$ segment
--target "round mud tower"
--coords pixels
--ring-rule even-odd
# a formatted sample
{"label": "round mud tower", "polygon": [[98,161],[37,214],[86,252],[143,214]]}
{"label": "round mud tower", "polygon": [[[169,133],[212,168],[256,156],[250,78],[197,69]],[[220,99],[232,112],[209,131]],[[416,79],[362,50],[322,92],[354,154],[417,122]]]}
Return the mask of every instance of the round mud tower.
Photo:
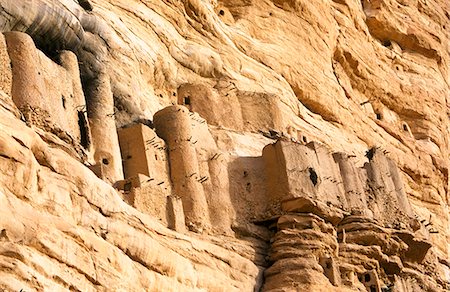
{"label": "round mud tower", "polygon": [[97,78],[89,81],[86,88],[88,97],[88,102],[87,107],[94,149],[94,159],[97,164],[101,165],[104,178],[111,183],[118,181],[123,179],[123,173],[121,155],[115,123],[114,114],[114,102],[110,84],[109,76],[105,73],[100,73]]}
{"label": "round mud tower", "polygon": [[209,227],[209,217],[208,208],[202,184],[199,181],[199,169],[197,156],[195,148],[192,143],[192,135],[191,122],[188,109],[182,106],[170,106],[158,112],[154,115],[154,123],[157,134],[165,140],[169,148],[169,157],[171,178],[174,188],[174,192],[181,198],[185,215],[186,223],[190,230],[200,232]]}
{"label": "round mud tower", "polygon": [[8,51],[11,61],[13,77],[12,90],[12,97],[15,104],[20,108],[28,106],[41,109],[45,108],[44,104],[43,93],[45,92],[42,78],[39,70],[38,53],[32,38],[27,34],[19,32],[8,32],[3,35],[5,35]]}

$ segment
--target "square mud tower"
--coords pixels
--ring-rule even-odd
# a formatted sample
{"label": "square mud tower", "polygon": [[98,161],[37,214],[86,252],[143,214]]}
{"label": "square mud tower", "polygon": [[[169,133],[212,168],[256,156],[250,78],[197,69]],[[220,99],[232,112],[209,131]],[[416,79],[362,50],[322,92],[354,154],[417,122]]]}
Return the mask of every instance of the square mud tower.
{"label": "square mud tower", "polygon": [[342,185],[342,180],[337,163],[336,164],[330,152],[324,147],[316,143],[310,143],[306,146],[301,144],[283,141],[277,141],[276,143],[267,145],[263,150],[263,157],[265,165],[267,180],[267,187],[269,198],[269,211],[272,213],[281,211],[296,212],[310,212],[321,214],[330,206],[341,207],[346,205],[345,194]]}
{"label": "square mud tower", "polygon": [[151,178],[164,181],[170,181],[168,174],[168,165],[165,142],[160,138],[156,134],[152,129],[142,124],[133,124],[135,125],[119,129],[118,132],[120,147],[122,155],[124,173],[125,179],[135,176],[139,174],[143,174]]}

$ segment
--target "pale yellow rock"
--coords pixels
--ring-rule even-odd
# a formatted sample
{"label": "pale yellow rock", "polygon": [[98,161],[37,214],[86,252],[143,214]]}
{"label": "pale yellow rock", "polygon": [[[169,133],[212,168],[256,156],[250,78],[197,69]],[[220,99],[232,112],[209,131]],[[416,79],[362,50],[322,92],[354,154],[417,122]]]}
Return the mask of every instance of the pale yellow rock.
{"label": "pale yellow rock", "polygon": [[[446,0],[395,1],[391,0],[335,1],[280,0],[264,1],[214,0],[160,1],[117,0],[4,0],[0,5],[0,29],[7,37],[0,36],[0,290],[15,291],[277,291],[379,291],[390,287],[396,291],[445,291],[450,289],[450,68],[450,11]],[[136,122],[152,126],[169,147],[139,156],[145,171],[133,169],[133,176],[123,175],[122,162],[126,151],[120,151],[116,129]],[[158,123],[157,113],[169,106],[186,112],[183,126]],[[171,224],[168,196],[180,196],[184,207],[177,207],[177,224]],[[264,151],[285,144],[276,156]],[[184,230],[182,221],[196,226],[193,233]],[[165,182],[144,182],[143,177],[155,176]],[[134,178],[131,192],[125,190],[130,177]],[[48,110],[43,111],[24,110],[24,106]],[[168,157],[169,166],[157,159]],[[125,174],[131,169],[124,162]]]}

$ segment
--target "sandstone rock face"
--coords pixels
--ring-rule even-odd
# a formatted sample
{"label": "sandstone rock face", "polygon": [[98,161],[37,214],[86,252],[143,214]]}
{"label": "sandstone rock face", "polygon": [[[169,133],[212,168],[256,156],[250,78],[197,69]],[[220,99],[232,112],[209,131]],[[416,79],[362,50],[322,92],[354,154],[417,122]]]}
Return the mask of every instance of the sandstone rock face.
{"label": "sandstone rock face", "polygon": [[446,0],[282,1],[206,0],[164,1],[110,0],[2,0],[0,8],[0,291],[261,291],[446,291],[450,289],[450,8]]}

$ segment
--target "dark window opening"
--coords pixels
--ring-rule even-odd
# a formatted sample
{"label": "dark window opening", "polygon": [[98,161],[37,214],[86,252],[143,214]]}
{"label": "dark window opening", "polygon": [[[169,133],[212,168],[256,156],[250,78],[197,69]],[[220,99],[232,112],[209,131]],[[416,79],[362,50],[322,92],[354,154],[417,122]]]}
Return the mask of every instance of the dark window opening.
{"label": "dark window opening", "polygon": [[125,183],[124,187],[124,191],[130,191],[132,187],[132,183],[130,182],[126,182],[128,183]]}
{"label": "dark window opening", "polygon": [[307,143],[307,139],[304,135],[302,139],[303,141],[303,142]]}
{"label": "dark window opening", "polygon": [[369,274],[365,274],[364,277],[365,282],[369,282],[371,279],[371,278]]}
{"label": "dark window opening", "polygon": [[81,7],[87,11],[91,11],[93,10],[93,6],[91,4],[88,0],[80,0],[78,1]]}
{"label": "dark window opening", "polygon": [[[117,111],[123,111],[124,109],[123,105],[119,103],[116,105],[115,103],[115,109],[116,107]],[[115,111],[116,113],[116,110]]]}
{"label": "dark window opening", "polygon": [[158,157],[156,153],[155,156],[155,160],[158,160]]}
{"label": "dark window opening", "polygon": [[383,42],[383,46],[386,47],[390,47],[392,44],[390,40],[386,40]]}
{"label": "dark window opening", "polygon": [[336,280],[333,276],[332,263],[332,259],[327,257],[328,258],[322,258],[319,260],[319,264],[322,266],[324,273],[324,275],[328,278],[330,282],[334,285],[336,284]]}
{"label": "dark window opening", "polygon": [[62,95],[61,98],[63,108],[66,109],[66,99],[64,95]]}
{"label": "dark window opening", "polygon": [[376,287],[372,285],[371,287],[370,285],[370,292],[376,292],[377,291]]}
{"label": "dark window opening", "polygon": [[376,116],[377,120],[381,120],[382,119],[382,115],[380,113],[376,113]]}
{"label": "dark window opening", "polygon": [[224,16],[225,13],[224,10],[220,10],[219,13],[219,15]]}
{"label": "dark window opening", "polygon": [[372,160],[375,153],[375,148],[372,148],[367,151],[366,152],[365,156],[370,160]]}
{"label": "dark window opening", "polygon": [[105,158],[104,159],[103,157],[102,162],[104,165],[108,165],[109,164],[109,160]]}
{"label": "dark window opening", "polygon": [[251,192],[251,184],[249,181],[246,185],[246,190],[247,192]]}
{"label": "dark window opening", "polygon": [[80,143],[82,147],[86,149],[89,147],[90,143],[88,127],[88,123],[84,113],[82,111],[78,111],[78,124],[80,131]]}
{"label": "dark window opening", "polygon": [[183,102],[185,105],[190,105],[191,104],[190,97],[188,96],[186,97],[184,97]]}
{"label": "dark window opening", "polygon": [[404,131],[408,131],[408,128],[406,124],[403,124],[403,129]]}
{"label": "dark window opening", "polygon": [[318,182],[318,176],[314,169],[312,168],[307,169],[309,170],[309,175],[310,179],[314,186],[316,186]]}

